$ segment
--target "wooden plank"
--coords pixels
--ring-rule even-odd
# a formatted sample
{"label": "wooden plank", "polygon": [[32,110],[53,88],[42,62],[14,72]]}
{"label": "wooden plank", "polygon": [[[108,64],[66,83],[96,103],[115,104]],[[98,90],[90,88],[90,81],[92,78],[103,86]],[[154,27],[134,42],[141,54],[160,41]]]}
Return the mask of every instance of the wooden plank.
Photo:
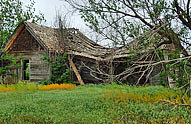
{"label": "wooden plank", "polygon": [[34,79],[39,80],[46,80],[50,78],[47,76],[33,76],[29,78],[31,79],[29,80],[36,80]]}
{"label": "wooden plank", "polygon": [[47,73],[40,73],[42,74],[38,73],[33,73],[29,75],[32,76],[49,76],[49,74]]}
{"label": "wooden plank", "polygon": [[71,55],[68,55],[68,59],[70,63],[75,74],[80,84],[84,84],[84,83],[77,69],[70,56]]}
{"label": "wooden plank", "polygon": [[46,80],[50,79],[49,65],[47,64],[48,63],[42,60],[41,59],[42,56],[38,54],[34,54],[31,56],[30,63],[30,73],[29,78],[30,76],[30,81],[35,81]]}
{"label": "wooden plank", "polygon": [[31,69],[35,69],[44,70],[48,70],[50,68],[47,66],[43,66],[45,67],[36,65],[31,65]]}
{"label": "wooden plank", "polygon": [[30,72],[33,73],[49,73],[49,70],[48,69],[44,70],[36,69],[31,69],[30,67]]}

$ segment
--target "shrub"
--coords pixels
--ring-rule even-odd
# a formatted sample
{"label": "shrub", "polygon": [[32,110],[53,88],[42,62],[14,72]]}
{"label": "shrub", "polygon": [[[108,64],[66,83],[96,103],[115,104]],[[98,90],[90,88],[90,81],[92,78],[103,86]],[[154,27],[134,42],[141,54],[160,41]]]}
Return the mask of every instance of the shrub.
{"label": "shrub", "polygon": [[39,81],[38,84],[45,85],[47,85],[52,84],[51,80],[41,80],[43,81]]}
{"label": "shrub", "polygon": [[[56,83],[60,84],[65,83],[74,83],[71,81],[71,77],[70,79],[72,71],[69,69],[68,68],[68,64],[67,66],[68,61],[67,59],[67,55],[66,53],[62,56],[60,56],[55,59],[57,60],[51,60],[46,56],[45,56],[41,59],[48,61],[48,63],[51,67],[52,71],[52,75],[50,77],[51,79],[50,80],[52,83]],[[45,80],[44,84],[46,84],[46,82]],[[47,84],[49,84],[49,82],[48,80]]]}
{"label": "shrub", "polygon": [[0,75],[2,79],[1,79],[4,84],[6,83],[10,83],[8,82],[6,82],[5,79],[6,76],[16,77],[19,75],[15,75],[15,74],[11,72],[11,69],[14,67],[19,67],[20,65],[19,61],[21,57],[21,55],[20,55],[16,57],[13,55],[9,55],[6,53],[2,54],[0,56]]}

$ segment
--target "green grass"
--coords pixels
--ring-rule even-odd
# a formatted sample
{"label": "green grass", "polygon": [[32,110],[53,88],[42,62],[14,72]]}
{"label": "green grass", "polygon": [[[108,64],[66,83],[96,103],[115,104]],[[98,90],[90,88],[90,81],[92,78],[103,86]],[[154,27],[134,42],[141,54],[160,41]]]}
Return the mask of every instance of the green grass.
{"label": "green grass", "polygon": [[0,124],[3,123],[13,124],[18,123],[23,124],[28,123],[45,124],[50,124],[54,123],[59,124],[61,123],[66,124],[76,124],[119,123],[125,124],[140,123],[191,123],[191,112],[189,107],[177,106],[172,105],[158,102],[159,99],[172,99],[176,98],[182,93],[179,91],[176,92],[160,86],[154,87],[137,87],[117,85],[87,85],[83,86],[80,86],[75,89],[69,90],[42,91],[35,90],[23,91],[17,91],[2,93],[0,93]]}

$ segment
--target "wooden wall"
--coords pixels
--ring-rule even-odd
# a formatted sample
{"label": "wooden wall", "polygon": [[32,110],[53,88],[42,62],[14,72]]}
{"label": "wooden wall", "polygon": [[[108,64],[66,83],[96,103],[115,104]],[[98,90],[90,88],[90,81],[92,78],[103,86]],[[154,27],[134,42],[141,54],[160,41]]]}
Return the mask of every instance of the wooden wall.
{"label": "wooden wall", "polygon": [[[32,82],[37,82],[43,80],[48,80],[50,77],[50,68],[47,62],[43,60],[42,59],[43,56],[46,56],[46,52],[44,51],[40,51],[42,52],[21,52],[23,53],[19,52],[21,55],[22,53],[21,62],[20,60],[21,66],[22,67],[17,68],[17,69],[16,73],[17,72],[19,73],[18,78],[19,76],[19,80],[23,80],[23,65],[22,60],[29,60],[29,81]],[[16,54],[18,54],[17,52]]]}
{"label": "wooden wall", "polygon": [[47,55],[47,52],[25,28],[24,28],[18,36],[11,45],[8,51],[9,54],[13,54],[16,56],[21,55],[21,67],[16,69],[19,73],[19,80],[23,80],[23,69],[22,60],[29,60],[29,81],[34,82],[40,81],[41,80],[45,80],[49,79],[50,74],[50,70],[49,66],[46,62],[42,60],[42,57]]}
{"label": "wooden wall", "polygon": [[18,36],[11,45],[8,51],[10,52],[21,51],[27,51],[34,52],[44,50],[39,44],[33,36],[24,28]]}
{"label": "wooden wall", "polygon": [[[28,52],[22,53],[22,57],[21,60],[26,60],[29,60],[29,81],[32,82],[37,82],[41,80],[48,80],[50,76],[49,77],[50,73],[50,69],[48,63],[46,61],[42,60],[42,57],[46,55],[46,54],[45,50],[44,52],[40,51],[42,52],[30,52],[32,53]],[[18,68],[19,72],[19,80],[23,80],[23,65],[22,61],[21,62],[21,66],[22,67]]]}
{"label": "wooden wall", "polygon": [[29,61],[30,65],[29,76],[31,82],[34,82],[42,80],[48,80],[50,77],[50,70],[49,66],[47,62],[43,60],[42,59],[43,56],[47,54],[46,53],[42,53],[41,51],[41,53],[37,52],[38,53],[33,54],[30,59]]}

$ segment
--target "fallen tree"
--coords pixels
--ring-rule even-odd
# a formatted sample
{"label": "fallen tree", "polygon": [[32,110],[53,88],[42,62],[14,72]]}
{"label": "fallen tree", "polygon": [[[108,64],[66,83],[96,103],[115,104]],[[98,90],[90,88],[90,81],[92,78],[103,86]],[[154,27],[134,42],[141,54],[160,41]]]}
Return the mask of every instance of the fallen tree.
{"label": "fallen tree", "polygon": [[[138,74],[138,80],[136,84],[140,83],[141,78],[146,77],[145,83],[153,71],[154,65],[161,64],[161,74],[160,75],[166,78],[165,82],[169,82],[170,78],[177,83],[182,86],[190,82],[190,85],[186,88],[191,87],[190,78],[190,62],[189,55],[188,51],[190,47],[190,36],[189,34],[191,29],[190,4],[190,0],[182,0],[184,1],[176,0],[171,1],[167,0],[157,0],[155,1],[149,0],[84,0],[78,1],[74,0],[63,0],[68,2],[71,6],[81,14],[81,16],[90,28],[100,34],[107,39],[111,40],[114,45],[113,47],[121,46],[122,45],[127,51],[130,50],[132,54],[136,54],[136,57],[132,59],[130,66],[124,71],[117,75],[113,75],[117,80],[125,78],[136,73]],[[113,57],[120,51],[116,49],[113,53]],[[134,47],[128,47],[131,46],[134,42]],[[182,59],[181,56],[183,56],[187,59]],[[136,42],[131,40],[136,38]],[[147,61],[147,63],[145,64],[142,63]],[[181,80],[185,83],[181,83],[180,79]],[[162,50],[166,48],[166,51]],[[140,68],[137,71],[136,68]],[[173,61],[177,59],[177,61]],[[108,75],[112,75],[111,73]]]}

